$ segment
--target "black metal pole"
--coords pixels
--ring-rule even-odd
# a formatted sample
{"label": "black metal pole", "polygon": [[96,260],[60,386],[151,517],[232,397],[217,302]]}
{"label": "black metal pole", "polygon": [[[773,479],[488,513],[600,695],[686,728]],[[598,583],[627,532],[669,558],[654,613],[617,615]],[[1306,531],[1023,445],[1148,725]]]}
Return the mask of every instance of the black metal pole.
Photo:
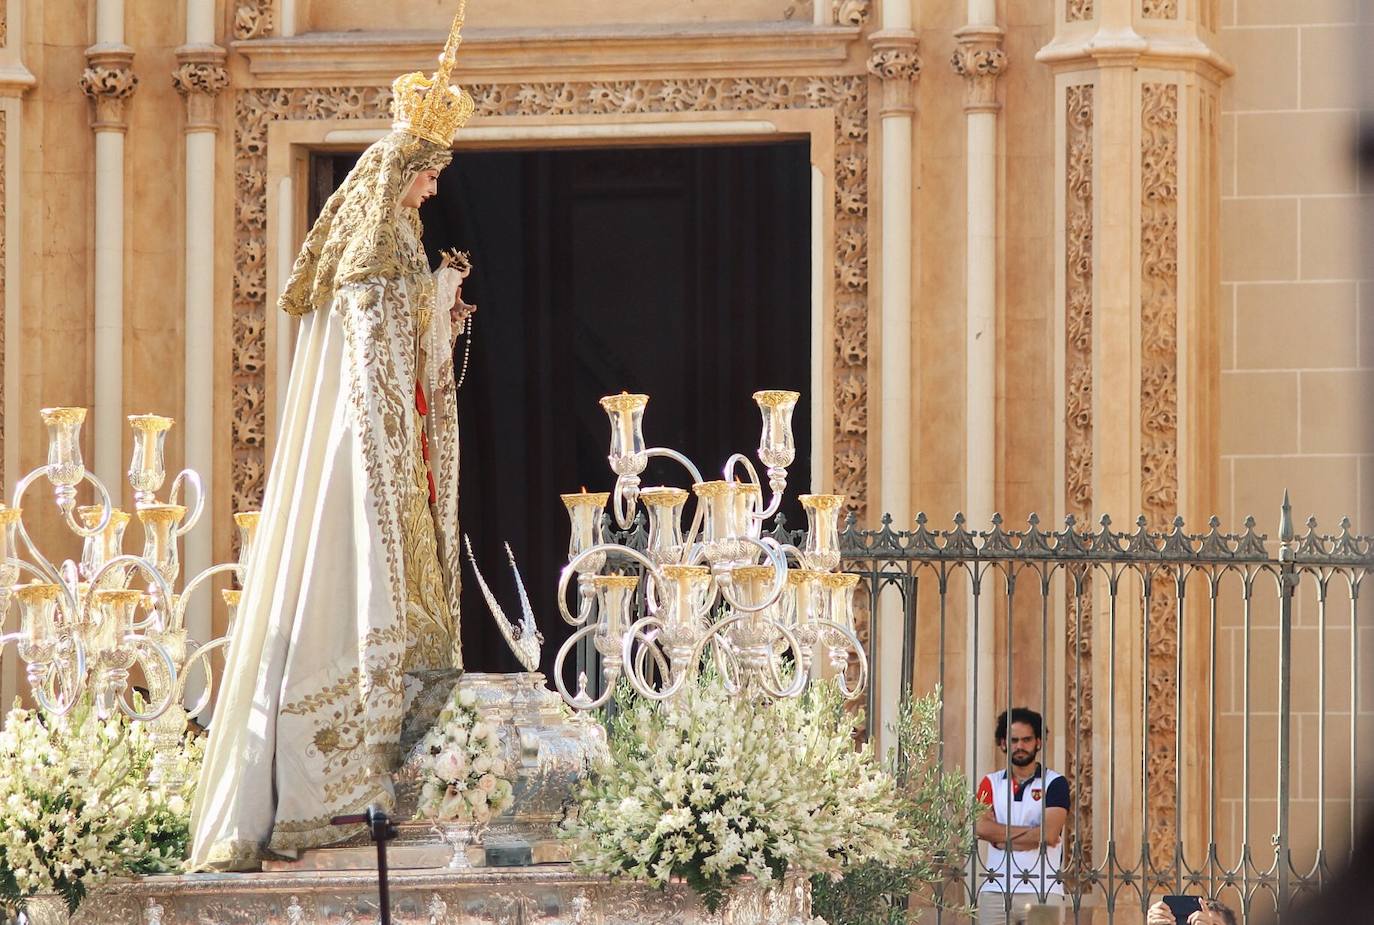
{"label": "black metal pole", "polygon": [[364,824],[368,826],[370,835],[377,848],[377,866],[379,886],[380,925],[392,925],[389,895],[389,881],[386,843],[397,836],[397,831],[385,812],[376,807],[369,807],[365,813],[333,817],[330,822],[334,825],[351,825]]}

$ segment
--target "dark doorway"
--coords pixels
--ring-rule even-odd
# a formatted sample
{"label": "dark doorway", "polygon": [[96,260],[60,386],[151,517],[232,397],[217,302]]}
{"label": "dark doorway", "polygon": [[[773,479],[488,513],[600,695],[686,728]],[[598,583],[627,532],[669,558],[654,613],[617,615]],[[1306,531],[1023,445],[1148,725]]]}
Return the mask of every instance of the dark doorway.
{"label": "dark doorway", "polygon": [[[644,429],[649,446],[670,446],[687,454],[712,479],[732,452],[756,453],[760,418],[750,396],[758,388],[793,388],[804,393],[795,416],[798,457],[790,471],[788,522],[795,527],[801,515],[795,497],[809,488],[810,456],[810,177],[806,142],[741,145],[459,152],[440,180],[439,194],[422,208],[428,252],[454,246],[471,252],[474,268],[463,295],[478,308],[467,378],[460,393],[461,526],[472,540],[484,575],[512,618],[520,611],[502,543],[513,548],[543,632],[545,673],[570,630],[556,613],[556,579],[566,559],[568,521],[558,494],[580,489],[608,490],[615,480],[606,462],[609,429],[597,398],[624,390],[650,394]],[[519,666],[503,644],[465,563],[462,609],[465,664],[469,670],[512,671]],[[317,156],[311,214],[344,176],[358,155]],[[685,470],[655,459],[642,482],[690,487]]]}

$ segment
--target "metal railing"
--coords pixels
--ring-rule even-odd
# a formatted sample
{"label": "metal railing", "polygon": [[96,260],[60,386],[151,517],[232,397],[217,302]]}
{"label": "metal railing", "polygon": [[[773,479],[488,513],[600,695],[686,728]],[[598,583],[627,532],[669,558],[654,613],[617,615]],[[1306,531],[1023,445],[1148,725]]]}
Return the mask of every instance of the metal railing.
{"label": "metal railing", "polygon": [[[1296,532],[1285,495],[1277,539],[1258,533],[1252,517],[1235,533],[1224,533],[1215,517],[1205,533],[1188,533],[1182,520],[1156,532],[1141,517],[1132,532],[1116,532],[1107,516],[1091,529],[1068,517],[1063,530],[1047,532],[1033,515],[1024,530],[1008,530],[998,515],[986,530],[973,530],[960,515],[949,530],[933,530],[923,513],[912,530],[896,530],[888,516],[879,530],[857,530],[852,518],[840,536],[843,569],[862,576],[857,602],[873,666],[866,711],[869,735],[894,712],[900,692],[942,688],[942,762],[968,771],[972,788],[984,773],[1011,767],[991,741],[997,712],[1024,705],[1044,715],[1041,761],[1068,777],[1072,798],[1058,872],[1041,849],[1033,876],[1064,892],[1068,922],[1142,922],[1147,907],[1166,894],[1193,894],[1219,899],[1245,924],[1280,919],[1296,899],[1321,887],[1348,858],[1362,816],[1374,801],[1362,788],[1374,767],[1374,692],[1363,678],[1366,649],[1374,637],[1360,622],[1359,591],[1374,562],[1374,537],[1355,535],[1346,519],[1335,534],[1322,534],[1314,520]],[[991,870],[972,838],[961,881],[945,894],[955,905],[976,903],[980,890],[999,872],[1023,889],[1034,887],[1032,874]],[[642,517],[627,531],[605,530],[613,540],[640,549],[648,537]],[[595,650],[586,646],[575,669],[598,679]],[[771,534],[781,542],[800,543],[780,516]]]}
{"label": "metal railing", "polygon": [[[1374,698],[1363,680],[1359,590],[1374,561],[1374,538],[1354,535],[1344,519],[1337,534],[1322,534],[1314,520],[1298,535],[1286,496],[1277,541],[1257,533],[1251,517],[1240,533],[1223,533],[1215,517],[1206,533],[1189,534],[1179,518],[1168,531],[1152,532],[1142,517],[1133,532],[1115,532],[1108,517],[1086,530],[1069,518],[1063,531],[1046,532],[1033,515],[1025,530],[1007,530],[998,516],[986,531],[971,531],[960,516],[951,530],[932,530],[922,514],[913,530],[857,530],[852,521],[840,537],[845,569],[863,576],[875,673],[868,716],[882,716],[883,651],[900,644],[900,691],[943,688],[944,761],[979,773],[1010,767],[1009,759],[990,748],[996,712],[1026,705],[1046,717],[1041,760],[1067,775],[1073,796],[1057,874],[1039,848],[1039,867],[1066,894],[1070,921],[1137,922],[1162,895],[1189,893],[1220,899],[1245,923],[1280,919],[1297,897],[1319,888],[1347,858],[1368,800],[1361,793],[1372,760],[1360,732],[1374,717]],[[969,903],[994,875],[972,843],[962,887]],[[1012,872],[1005,882],[1033,887],[1031,875]]]}

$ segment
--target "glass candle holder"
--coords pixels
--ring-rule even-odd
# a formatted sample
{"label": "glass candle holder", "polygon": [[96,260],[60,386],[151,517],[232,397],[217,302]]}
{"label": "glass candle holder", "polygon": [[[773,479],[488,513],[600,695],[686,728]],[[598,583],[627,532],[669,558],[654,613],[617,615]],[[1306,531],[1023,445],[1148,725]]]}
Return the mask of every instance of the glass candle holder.
{"label": "glass candle holder", "polygon": [[605,396],[599,402],[609,417],[611,433],[608,460],[613,471],[619,476],[639,476],[647,464],[646,448],[642,431],[643,416],[649,395],[622,393],[617,395]]}
{"label": "glass candle holder", "polygon": [[[122,553],[123,538],[130,516],[126,511],[116,508],[111,510],[110,517],[104,530],[97,534],[84,538],[83,551],[78,573],[86,580],[90,582],[105,564]],[[99,505],[79,506],[77,513],[83,526],[88,530],[98,526],[105,510]],[[104,587],[122,584],[122,574],[116,574],[116,569],[102,579],[100,586]]]}
{"label": "glass candle holder", "polygon": [[[777,580],[777,571],[770,565],[751,565],[733,568],[729,572],[733,598],[744,605],[751,607],[759,607],[767,601]],[[766,607],[759,616],[771,618],[773,607]]]}
{"label": "glass candle holder", "polygon": [[227,608],[227,619],[225,636],[232,637],[237,620],[239,606],[241,602],[242,591],[238,589],[225,589],[220,591]]}
{"label": "glass candle holder", "polygon": [[593,586],[597,597],[602,629],[601,634],[617,641],[623,637],[631,622],[631,611],[634,593],[640,581],[636,576],[614,575],[597,575],[592,578]]}
{"label": "glass candle holder", "polygon": [[47,663],[52,659],[58,640],[58,625],[57,608],[60,591],[58,584],[35,582],[14,587],[13,594],[18,605],[20,616],[20,636],[18,651],[21,660],[30,663]]}
{"label": "glass candle holder", "polygon": [[167,432],[174,424],[173,418],[151,414],[128,415],[128,420],[133,429],[133,448],[128,477],[138,503],[150,503],[155,500],[154,494],[165,482],[165,444]]}
{"label": "glass candle holder", "polygon": [[100,589],[92,592],[91,605],[84,635],[87,648],[87,658],[98,664],[126,668],[133,663],[133,653],[123,645],[125,636],[132,632],[134,611],[144,597],[143,592],[133,589]]}
{"label": "glass candle holder", "polygon": [[824,618],[851,631],[855,630],[854,621],[853,598],[860,576],[852,573],[823,573],[820,578],[823,591],[823,604],[822,611]]}
{"label": "glass candle holder", "polygon": [[143,556],[154,564],[158,571],[169,584],[176,582],[180,567],[175,531],[187,512],[183,505],[159,504],[148,504],[138,509],[138,516],[143,526],[145,537]]}
{"label": "glass candle holder", "polygon": [[236,512],[233,517],[239,532],[239,544],[238,563],[240,567],[246,569],[259,525],[261,517],[261,511]]}
{"label": "glass candle holder", "polygon": [[762,498],[760,488],[751,482],[728,482],[727,502],[731,527],[731,535],[737,537],[747,537],[756,541],[761,537],[763,521],[755,516],[762,508]]}
{"label": "glass candle holder", "polygon": [[48,431],[48,459],[47,478],[55,487],[74,487],[84,479],[85,471],[80,444],[80,429],[87,413],[84,407],[57,407],[42,409],[40,413]]}
{"label": "glass candle holder", "polygon": [[796,451],[792,427],[792,416],[801,393],[785,390],[762,390],[754,393],[753,397],[760,409],[762,417],[762,429],[757,457],[770,469],[786,469],[795,459]]}
{"label": "glass candle holder", "polygon": [[19,580],[19,568],[16,563],[17,553],[18,528],[22,517],[22,509],[8,507],[0,502],[0,606],[0,616],[6,613],[11,587]]}
{"label": "glass candle holder", "polygon": [[787,583],[784,588],[780,604],[780,615],[785,625],[800,630],[810,626],[816,617],[821,573],[815,570],[793,568],[788,570]]}
{"label": "glass candle holder", "polygon": [[661,614],[667,633],[676,638],[685,635],[694,636],[708,605],[711,576],[709,567],[669,564],[662,567],[661,571],[667,582],[666,588],[661,588],[664,598],[661,602]]}
{"label": "glass candle holder", "polygon": [[837,568],[840,562],[838,527],[839,514],[846,497],[842,495],[816,495],[808,494],[798,497],[807,515],[807,532],[801,552],[806,567],[813,570],[828,571]]}
{"label": "glass candle holder", "polygon": [[641,490],[639,496],[648,510],[649,530],[646,553],[657,565],[681,561],[683,538],[681,522],[683,508],[689,496],[686,490],[669,487],[654,487]]}
{"label": "glass candle holder", "polygon": [[[609,492],[583,492],[563,494],[561,498],[569,515],[571,527],[568,551],[569,561],[591,548],[602,543],[602,514],[609,498]],[[599,571],[605,564],[605,554],[596,554],[581,564],[578,570],[580,574],[592,574]]]}

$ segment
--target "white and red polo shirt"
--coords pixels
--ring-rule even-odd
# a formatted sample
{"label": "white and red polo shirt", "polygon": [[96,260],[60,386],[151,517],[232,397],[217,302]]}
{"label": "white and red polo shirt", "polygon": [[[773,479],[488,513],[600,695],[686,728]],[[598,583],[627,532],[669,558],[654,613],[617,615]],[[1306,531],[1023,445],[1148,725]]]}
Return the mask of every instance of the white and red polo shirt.
{"label": "white and red polo shirt", "polygon": [[[1035,772],[1022,784],[1013,777],[1008,784],[1008,773],[1005,768],[983,777],[977,791],[977,799],[993,809],[995,822],[1002,825],[1039,827],[1046,806],[1069,809],[1070,792],[1067,780],[1060,773],[1037,766]],[[1040,848],[1011,851],[1009,872],[1007,851],[989,845],[987,863],[992,877],[981,886],[981,892],[1009,892],[1004,884],[1010,871],[1011,892],[1064,893],[1056,877],[1062,862],[1063,836],[1057,845],[1045,845],[1043,863]]]}

